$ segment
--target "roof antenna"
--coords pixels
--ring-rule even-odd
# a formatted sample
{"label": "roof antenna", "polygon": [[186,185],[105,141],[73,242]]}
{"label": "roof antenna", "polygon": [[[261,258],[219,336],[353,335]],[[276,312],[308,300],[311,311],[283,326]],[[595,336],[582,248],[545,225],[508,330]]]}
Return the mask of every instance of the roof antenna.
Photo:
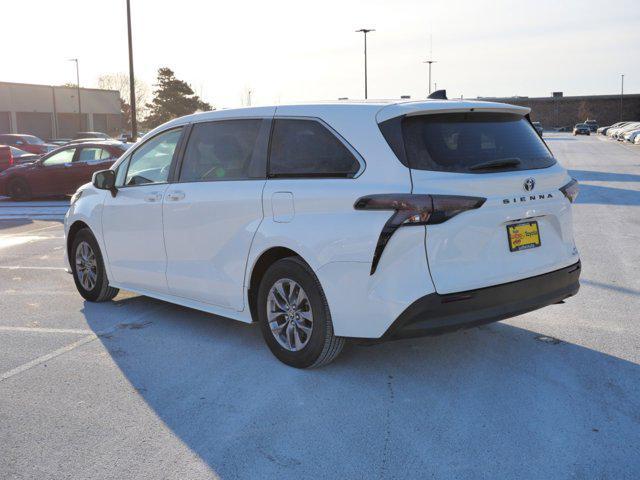
{"label": "roof antenna", "polygon": [[428,95],[427,99],[432,99],[447,100],[446,89],[440,89],[442,90],[437,90]]}

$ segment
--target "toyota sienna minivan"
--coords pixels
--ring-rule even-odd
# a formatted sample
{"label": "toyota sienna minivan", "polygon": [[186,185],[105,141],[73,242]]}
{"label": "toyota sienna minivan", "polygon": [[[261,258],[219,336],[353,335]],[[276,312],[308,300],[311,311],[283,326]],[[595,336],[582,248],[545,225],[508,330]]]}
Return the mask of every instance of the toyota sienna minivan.
{"label": "toyota sienna minivan", "polygon": [[66,251],[77,289],[87,301],[109,301],[122,289],[245,322],[258,322],[268,347],[283,363],[300,368],[319,366],[334,360],[348,339],[370,342],[451,331],[503,319],[559,302],[577,293],[581,266],[573,235],[571,205],[578,193],[577,183],[557,161],[531,124],[528,108],[489,102],[453,100],[429,100],[417,102],[362,102],[249,108],[201,113],[175,119],[153,130],[129,150],[109,169],[94,173],[93,181],[77,190],[65,219]]}

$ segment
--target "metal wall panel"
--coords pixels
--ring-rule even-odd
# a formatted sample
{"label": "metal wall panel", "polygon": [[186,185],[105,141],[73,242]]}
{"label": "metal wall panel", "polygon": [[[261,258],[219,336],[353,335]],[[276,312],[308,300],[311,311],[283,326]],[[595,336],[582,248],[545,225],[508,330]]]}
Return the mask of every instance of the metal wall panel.
{"label": "metal wall panel", "polygon": [[82,124],[80,130],[78,128],[78,113],[57,113],[58,127],[58,138],[72,138],[78,131],[87,131],[87,115],[83,113],[82,116]]}
{"label": "metal wall panel", "polygon": [[0,112],[0,133],[11,133],[11,116],[10,112]]}
{"label": "metal wall panel", "polygon": [[53,134],[53,128],[52,124],[53,120],[51,113],[37,112],[16,112],[17,129],[17,133],[30,134],[37,136],[43,139],[51,138]]}

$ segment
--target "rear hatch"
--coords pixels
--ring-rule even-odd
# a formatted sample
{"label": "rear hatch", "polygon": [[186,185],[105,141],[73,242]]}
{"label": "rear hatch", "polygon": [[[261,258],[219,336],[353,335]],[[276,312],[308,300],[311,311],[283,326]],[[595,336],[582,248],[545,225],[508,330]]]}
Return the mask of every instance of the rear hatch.
{"label": "rear hatch", "polygon": [[573,237],[570,203],[559,189],[570,181],[568,174],[556,161],[525,115],[526,111],[476,111],[407,115],[395,120],[395,135],[402,134],[402,148],[390,141],[393,129],[381,124],[381,130],[404,164],[411,168],[412,192],[418,194],[472,196],[486,199],[480,207],[464,211],[443,221],[434,217],[426,226],[426,251],[430,273],[438,293],[445,294],[492,286],[550,272],[574,264],[578,259]]}

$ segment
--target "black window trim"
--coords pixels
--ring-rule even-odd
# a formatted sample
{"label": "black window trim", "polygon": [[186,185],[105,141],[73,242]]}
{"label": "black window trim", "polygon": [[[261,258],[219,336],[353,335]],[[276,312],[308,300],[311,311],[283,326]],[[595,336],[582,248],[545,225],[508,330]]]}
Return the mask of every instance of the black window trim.
{"label": "black window trim", "polygon": [[[352,180],[361,176],[366,168],[366,162],[362,156],[349,142],[324,120],[318,117],[310,116],[301,116],[289,115],[277,116],[273,117],[269,139],[267,162],[267,180],[274,179],[341,179]],[[275,124],[277,120],[292,120],[315,121],[323,126],[354,156],[360,167],[357,172],[353,174],[335,174],[335,175],[323,173],[315,174],[311,173],[305,174],[272,174],[270,171],[271,149]]]}
{"label": "black window trim", "polygon": [[[175,125],[161,131],[146,139],[142,142],[126,155],[125,159],[117,165],[113,165],[117,169],[122,164],[127,162],[126,171],[124,174],[124,181],[123,185],[117,187],[118,189],[123,188],[129,188],[142,187],[152,185],[166,185],[171,182],[171,179],[173,171],[177,162],[178,153],[181,149],[184,142],[186,128],[189,124],[182,124],[178,125]],[[175,150],[174,151],[170,166],[169,174],[167,181],[163,182],[134,185],[127,185],[126,180],[130,166],[130,161],[132,157],[140,148],[153,139],[161,135],[174,130],[181,130],[181,135]]]}
{"label": "black window trim", "polygon": [[[170,176],[170,183],[180,184],[225,182],[236,181],[263,181],[267,179],[269,153],[271,134],[273,126],[273,116],[249,115],[251,116],[242,116],[220,117],[192,122],[188,123],[184,135],[184,140],[180,146],[179,156],[176,162],[174,170]],[[265,139],[260,136],[264,135],[263,128],[268,136],[266,140],[266,148],[267,160],[265,163],[265,171],[263,176],[258,178],[227,179],[180,181],[180,175],[184,161],[184,158],[193,128],[195,126],[199,124],[229,121],[237,121],[240,120],[259,120],[263,122],[267,122],[265,127],[261,124],[256,141],[256,146]]]}

